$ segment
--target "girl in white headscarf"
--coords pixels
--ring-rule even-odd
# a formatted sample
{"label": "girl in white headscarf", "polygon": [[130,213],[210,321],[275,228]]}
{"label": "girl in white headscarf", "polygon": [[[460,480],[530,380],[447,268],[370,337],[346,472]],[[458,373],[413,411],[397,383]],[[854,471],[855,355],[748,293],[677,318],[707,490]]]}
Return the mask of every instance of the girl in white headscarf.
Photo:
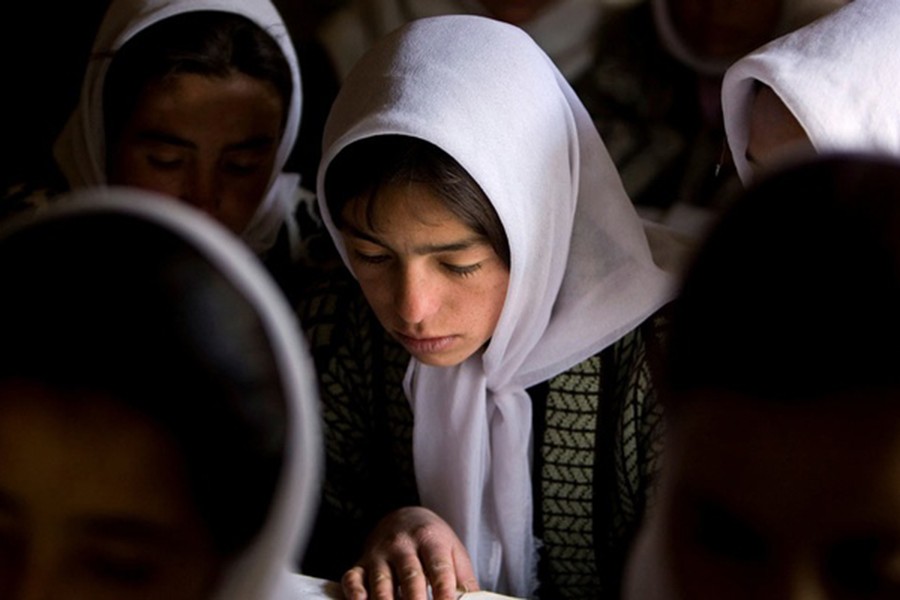
{"label": "girl in white headscarf", "polygon": [[727,73],[723,83],[722,100],[728,143],[739,174],[744,183],[751,181],[756,170],[774,166],[800,149],[806,152],[861,151],[900,155],[900,80],[898,76],[897,38],[900,33],[900,5],[891,0],[855,0],[844,7],[751,53],[734,64]]}
{"label": "girl in white headscarf", "polygon": [[111,3],[97,34],[77,107],[55,145],[55,157],[70,188],[109,183],[141,187],[174,196],[211,214],[241,237],[257,253],[281,268],[303,258],[303,240],[311,230],[301,231],[301,224],[308,225],[312,194],[301,189],[299,175],[283,172],[297,137],[301,115],[301,88],[298,62],[288,32],[278,12],[269,0],[116,0]]}
{"label": "girl in white headscarf", "polygon": [[655,314],[672,299],[671,274],[682,248],[667,232],[646,226],[636,214],[588,114],[552,61],[522,29],[479,16],[444,16],[416,21],[385,38],[358,63],[340,92],[328,120],[318,184],[321,212],[342,256],[366,297],[362,300],[355,282],[312,298],[300,309],[322,377],[329,463],[324,505],[308,567],[332,578],[352,566],[343,583],[350,599],[402,589],[404,598],[424,598],[426,579],[438,598],[451,598],[456,587],[479,587],[524,596],[585,597],[614,592],[631,528],[642,510],[653,460],[656,415],[649,355],[657,340]]}
{"label": "girl in white headscarf", "polygon": [[[299,579],[292,573],[306,542],[318,494],[321,452],[317,393],[312,365],[294,316],[277,287],[244,245],[211,219],[186,206],[148,192],[107,188],[83,191],[37,216],[6,225],[0,232],[0,265],[7,288],[0,301],[3,338],[0,344],[0,420],[14,426],[0,426],[4,455],[0,489],[11,504],[4,503],[4,541],[21,540],[23,545],[5,544],[4,564],[20,567],[0,571],[0,584],[4,597],[55,597],[271,600],[298,597]],[[42,561],[29,548],[41,548]]]}

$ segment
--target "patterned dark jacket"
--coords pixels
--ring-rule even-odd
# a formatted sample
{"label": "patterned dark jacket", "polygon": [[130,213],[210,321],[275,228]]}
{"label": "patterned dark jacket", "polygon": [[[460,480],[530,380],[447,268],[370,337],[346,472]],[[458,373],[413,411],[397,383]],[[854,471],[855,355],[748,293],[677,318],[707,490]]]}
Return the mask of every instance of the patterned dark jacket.
{"label": "patterned dark jacket", "polygon": [[[625,556],[649,497],[659,457],[662,422],[653,382],[652,355],[662,338],[665,318],[657,315],[607,349],[528,391],[534,403],[534,531],[541,541],[540,598],[616,598]],[[307,573],[337,581],[361,554],[364,539],[380,518],[397,508],[418,504],[412,458],[413,416],[401,386],[410,356],[382,330],[354,281],[342,275],[308,295],[297,309],[319,370],[326,445],[326,476],[316,529],[302,566]]]}

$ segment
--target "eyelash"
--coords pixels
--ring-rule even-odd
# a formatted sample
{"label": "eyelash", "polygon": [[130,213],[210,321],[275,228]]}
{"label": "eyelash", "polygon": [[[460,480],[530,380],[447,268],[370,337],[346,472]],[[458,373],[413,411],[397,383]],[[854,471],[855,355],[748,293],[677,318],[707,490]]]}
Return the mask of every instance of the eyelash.
{"label": "eyelash", "polygon": [[[222,170],[228,174],[240,177],[254,174],[259,170],[260,165],[256,163],[247,163],[231,162],[223,165]],[[163,158],[152,156],[148,158],[149,163],[155,168],[163,170],[174,170],[179,168],[184,164],[184,160],[180,158]]]}
{"label": "eyelash", "polygon": [[148,159],[149,162],[153,167],[161,169],[174,169],[179,167],[182,163],[182,159],[166,159],[150,156]]}
{"label": "eyelash", "polygon": [[457,276],[464,277],[470,277],[482,267],[482,263],[476,263],[471,265],[461,266],[446,264],[443,265],[448,271]]}
{"label": "eyelash", "polygon": [[385,255],[372,255],[363,253],[359,251],[353,251],[356,257],[363,262],[370,264],[381,264],[389,260],[389,257]]}
{"label": "eyelash", "polygon": [[[453,275],[460,277],[467,277],[471,276],[483,266],[481,262],[470,265],[464,265],[464,266],[442,263],[443,268]],[[374,255],[366,254],[355,250],[354,254],[360,261],[368,264],[377,265],[382,264],[391,259],[386,255]]]}
{"label": "eyelash", "polygon": [[156,566],[148,559],[112,557],[101,554],[93,554],[84,557],[84,566],[98,578],[121,585],[139,585],[147,583],[156,576]]}

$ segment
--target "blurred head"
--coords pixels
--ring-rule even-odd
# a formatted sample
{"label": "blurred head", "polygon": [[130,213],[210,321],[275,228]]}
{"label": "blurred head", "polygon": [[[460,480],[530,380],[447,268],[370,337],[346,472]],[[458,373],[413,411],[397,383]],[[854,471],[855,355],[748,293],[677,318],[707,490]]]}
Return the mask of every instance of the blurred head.
{"label": "blurred head", "polygon": [[501,222],[487,197],[476,183],[454,159],[430,143],[404,136],[380,136],[355,142],[342,151],[329,165],[325,186],[329,211],[341,233],[350,269],[355,273],[366,297],[385,329],[419,360],[429,365],[448,366],[460,363],[484,347],[492,335],[504,304],[509,278],[509,248]]}
{"label": "blurred head", "polygon": [[487,10],[490,15],[499,20],[508,22],[517,25],[522,25],[534,18],[546,8],[558,2],[558,0],[480,0],[480,2]]}
{"label": "blurred head", "polygon": [[176,440],[163,427],[123,404],[122,399],[97,392],[59,389],[33,380],[0,380],[0,547],[0,593],[7,599],[54,597],[105,599],[124,598],[169,598],[183,600],[209,598],[224,564],[224,556],[217,548],[192,497],[186,467]]}
{"label": "blurred head", "polygon": [[88,598],[209,598],[233,559],[248,548],[267,518],[284,459],[287,406],[276,360],[256,309],[215,264],[176,234],[132,215],[84,212],[46,220],[0,235],[0,267],[6,291],[0,299],[0,489],[0,593],[4,598],[47,597]]}
{"label": "blurred head", "polygon": [[675,31],[684,42],[697,55],[712,59],[734,59],[754,49],[774,37],[782,11],[783,0],[664,0]]}
{"label": "blurred head", "polygon": [[900,374],[894,341],[900,332],[900,163],[869,157],[834,156],[790,168],[758,183],[726,216],[708,239],[687,277],[673,318],[666,406],[669,423],[666,458],[657,509],[643,535],[659,540],[655,556],[636,559],[635,576],[660,565],[671,575],[671,598],[893,598],[900,592]]}
{"label": "blurred head", "polygon": [[108,179],[113,184],[129,185],[160,192],[180,199],[210,214],[237,234],[244,231],[264,197],[271,180],[291,98],[292,84],[289,64],[274,38],[246,17],[224,12],[196,11],[172,16],[141,31],[115,54],[105,81],[104,102]]}

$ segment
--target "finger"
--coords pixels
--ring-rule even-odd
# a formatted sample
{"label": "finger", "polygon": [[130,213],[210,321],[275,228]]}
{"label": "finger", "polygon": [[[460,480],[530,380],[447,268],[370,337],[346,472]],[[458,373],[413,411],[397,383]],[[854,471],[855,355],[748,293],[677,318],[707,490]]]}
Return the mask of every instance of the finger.
{"label": "finger", "polygon": [[402,592],[403,600],[427,600],[427,586],[428,582],[420,560],[416,555],[403,555],[394,566],[395,571],[399,586]]}
{"label": "finger", "polygon": [[462,545],[459,544],[453,547],[452,556],[453,562],[458,589],[467,592],[479,591],[480,587],[468,553]]}
{"label": "finger", "polygon": [[378,566],[374,566],[369,568],[368,584],[370,593],[370,597],[376,600],[393,600],[395,597],[394,593],[396,585],[389,566],[387,563],[379,563]]}
{"label": "finger", "polygon": [[365,569],[361,566],[357,565],[346,572],[341,579],[341,585],[344,596],[346,600],[367,600],[367,592],[364,584],[365,578]]}
{"label": "finger", "polygon": [[448,553],[439,557],[428,557],[425,562],[428,579],[431,584],[434,600],[452,600],[456,597],[458,589],[456,573],[454,567],[451,555]]}

